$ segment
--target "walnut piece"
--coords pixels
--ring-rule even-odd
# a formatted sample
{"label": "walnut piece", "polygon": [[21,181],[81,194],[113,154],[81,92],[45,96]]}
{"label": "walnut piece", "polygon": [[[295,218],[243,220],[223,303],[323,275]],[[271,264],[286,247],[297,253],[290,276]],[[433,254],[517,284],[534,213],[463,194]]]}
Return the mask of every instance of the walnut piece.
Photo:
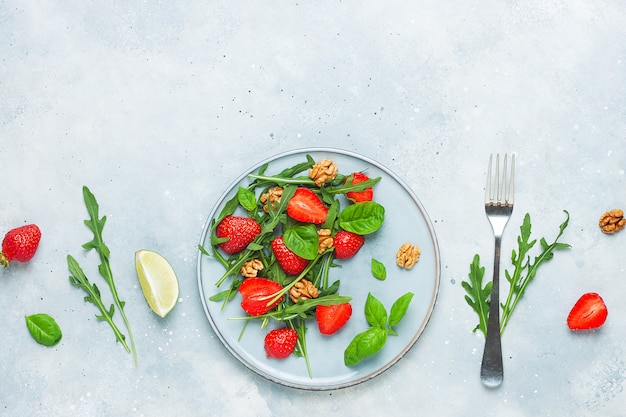
{"label": "walnut piece", "polygon": [[331,182],[336,176],[338,172],[338,168],[336,164],[331,160],[325,158],[315,163],[309,171],[309,177],[314,180],[317,186],[320,187],[325,184]]}
{"label": "walnut piece", "polygon": [[295,303],[301,298],[306,299],[317,298],[319,294],[318,289],[308,280],[303,278],[299,281],[291,288],[289,292],[291,300]]}
{"label": "walnut piece", "polygon": [[334,241],[331,235],[331,230],[329,229],[319,229],[318,232],[319,243],[318,248],[318,254],[322,253],[327,249],[332,247],[334,243]]}
{"label": "walnut piece", "polygon": [[420,248],[416,245],[412,245],[410,242],[406,242],[401,246],[396,255],[396,264],[402,268],[410,269],[418,262],[421,252]]}
{"label": "walnut piece", "polygon": [[253,259],[244,263],[240,270],[241,275],[246,278],[253,277],[257,276],[258,271],[262,270],[264,267],[261,261],[257,259]]}
{"label": "walnut piece", "polygon": [[283,188],[277,186],[270,189],[260,197],[260,201],[264,204],[263,209],[266,213],[269,212],[268,205],[270,203],[275,210],[276,207],[275,203],[280,202],[283,192]]}
{"label": "walnut piece", "polygon": [[624,217],[624,212],[620,209],[615,209],[610,211],[605,212],[601,217],[599,221],[599,225],[601,229],[601,231],[607,234],[612,234],[620,230],[626,226],[626,220]]}

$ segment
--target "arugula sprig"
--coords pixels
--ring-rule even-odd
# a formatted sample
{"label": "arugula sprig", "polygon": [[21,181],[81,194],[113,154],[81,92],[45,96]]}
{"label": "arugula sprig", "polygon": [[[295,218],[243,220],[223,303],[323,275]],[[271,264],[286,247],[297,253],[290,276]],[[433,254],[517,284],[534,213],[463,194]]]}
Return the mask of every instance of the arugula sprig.
{"label": "arugula sprig", "polygon": [[[501,318],[500,333],[503,334],[518,303],[525,293],[528,286],[536,276],[539,266],[552,259],[556,250],[570,248],[571,245],[559,241],[569,223],[570,215],[565,209],[566,219],[560,224],[558,234],[552,243],[548,244],[545,238],[540,239],[541,252],[533,259],[529,253],[536,243],[536,239],[530,240],[532,224],[530,216],[527,212],[520,228],[520,234],[517,239],[518,249],[512,251],[511,259],[514,272],[505,271],[505,277],[509,284],[509,292],[505,302],[500,305],[502,311]],[[489,309],[492,281],[483,285],[484,267],[480,267],[480,257],[476,253],[470,266],[469,281],[463,281],[462,285],[468,294],[464,297],[468,304],[478,315],[479,323],[472,331],[481,330],[485,335]]]}
{"label": "arugula sprig", "polygon": [[[125,302],[120,299],[114,280],[109,260],[110,251],[103,239],[103,231],[107,216],[99,217],[99,206],[95,197],[87,186],[83,186],[83,198],[90,218],[83,222],[93,232],[93,239],[81,246],[87,250],[95,250],[98,254],[100,261],[98,271],[107,284],[114,302],[109,309],[105,309],[100,296],[100,292],[95,284],[90,284],[87,278],[74,258],[68,255],[68,268],[72,274],[70,281],[73,285],[84,289],[88,294],[85,300],[94,304],[100,309],[101,315],[96,318],[109,322],[116,336],[116,340],[122,343],[127,351],[132,351],[135,363],[137,365],[137,355],[130,325],[124,310]],[[125,341],[125,337],[119,330],[113,321],[115,307],[119,311],[126,328],[131,344],[130,350]]]}

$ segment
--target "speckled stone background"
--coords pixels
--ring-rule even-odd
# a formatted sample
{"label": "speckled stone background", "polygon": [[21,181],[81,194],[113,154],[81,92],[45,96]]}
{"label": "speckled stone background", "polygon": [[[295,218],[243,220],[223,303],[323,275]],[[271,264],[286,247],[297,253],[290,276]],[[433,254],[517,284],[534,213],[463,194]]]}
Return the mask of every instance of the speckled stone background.
{"label": "speckled stone background", "polygon": [[[0,272],[0,415],[7,416],[315,416],[456,416],[479,413],[512,416],[579,417],[624,415],[626,367],[626,303],[626,234],[602,235],[596,223],[605,210],[626,207],[626,3],[619,1],[320,1],[245,2],[241,1],[8,1],[0,1],[0,230],[35,221],[44,236],[35,259]],[[279,152],[314,145],[354,150],[380,162],[406,181],[428,210],[439,239],[442,271],[439,299],[428,327],[409,354],[379,378],[351,388],[328,392],[305,392],[279,386],[254,375],[231,356],[211,330],[199,298],[196,273],[197,245],[208,212],[226,187],[248,167]],[[495,391],[484,388],[478,376],[484,338],[471,332],[477,318],[465,303],[462,285],[474,253],[480,253],[488,266],[494,240],[482,206],[487,161],[490,151],[517,153],[516,207],[504,239],[504,253],[509,254],[525,212],[531,213],[535,237],[553,238],[568,209],[572,220],[562,239],[573,246],[543,266],[521,302],[503,338],[505,383]],[[89,238],[80,186],[88,185],[100,201],[115,273],[137,341],[139,365],[116,343],[109,328],[95,319],[95,310],[67,280],[67,253],[94,267],[80,247]],[[133,253],[142,247],[157,250],[168,258],[179,275],[181,292],[178,306],[164,321],[149,311],[134,272]],[[575,300],[586,291],[600,292],[609,307],[609,318],[601,330],[574,335],[564,321]],[[26,330],[23,316],[44,311],[55,317],[65,333],[60,345],[49,349],[35,343]]]}

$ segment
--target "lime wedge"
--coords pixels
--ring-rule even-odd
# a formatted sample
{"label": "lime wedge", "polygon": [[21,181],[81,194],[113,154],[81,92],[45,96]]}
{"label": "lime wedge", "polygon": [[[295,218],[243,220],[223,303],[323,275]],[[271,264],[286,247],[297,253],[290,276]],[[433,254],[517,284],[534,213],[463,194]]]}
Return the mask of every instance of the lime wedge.
{"label": "lime wedge", "polygon": [[167,260],[162,256],[154,251],[146,250],[138,250],[135,254],[135,264],[140,285],[145,298],[148,304],[155,313],[163,318],[174,308],[178,300],[179,294],[179,289],[178,280],[173,269]]}

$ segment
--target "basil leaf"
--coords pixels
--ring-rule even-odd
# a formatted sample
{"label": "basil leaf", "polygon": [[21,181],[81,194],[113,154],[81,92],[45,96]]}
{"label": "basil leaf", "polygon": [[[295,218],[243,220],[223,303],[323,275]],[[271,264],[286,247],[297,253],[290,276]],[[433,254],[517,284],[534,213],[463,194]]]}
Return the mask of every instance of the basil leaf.
{"label": "basil leaf", "polygon": [[370,327],[369,329],[356,335],[344,351],[344,364],[347,366],[354,366],[362,360],[379,352],[385,344],[387,339],[387,334],[386,330],[379,327]]}
{"label": "basil leaf", "polygon": [[392,327],[398,324],[405,315],[408,309],[410,303],[414,295],[412,292],[408,292],[396,300],[392,306],[390,311],[389,322],[389,327]]}
{"label": "basil leaf", "polygon": [[369,324],[375,327],[385,328],[387,324],[387,312],[383,304],[375,297],[369,292],[365,305],[365,316]]}
{"label": "basil leaf", "polygon": [[377,279],[381,280],[385,280],[386,278],[386,269],[385,265],[381,262],[373,258],[372,257],[371,264],[371,269],[373,276]]}
{"label": "basil leaf", "polygon": [[288,249],[289,249],[297,255],[308,260],[312,260],[318,255],[319,239],[316,227],[312,224],[307,224],[305,225],[298,225],[290,228],[284,231],[283,238],[284,242]]}
{"label": "basil leaf", "polygon": [[240,186],[237,192],[237,198],[240,204],[245,210],[250,211],[254,211],[257,205],[256,198],[255,194],[251,190],[244,188]]}
{"label": "basil leaf", "polygon": [[370,234],[376,231],[381,227],[384,220],[385,210],[383,206],[373,201],[369,201],[352,204],[346,207],[339,215],[339,226],[343,229],[358,234],[363,235]]}
{"label": "basil leaf", "polygon": [[47,346],[54,346],[61,340],[62,334],[61,329],[53,318],[46,314],[36,314],[25,317],[27,327],[32,337],[40,344]]}

